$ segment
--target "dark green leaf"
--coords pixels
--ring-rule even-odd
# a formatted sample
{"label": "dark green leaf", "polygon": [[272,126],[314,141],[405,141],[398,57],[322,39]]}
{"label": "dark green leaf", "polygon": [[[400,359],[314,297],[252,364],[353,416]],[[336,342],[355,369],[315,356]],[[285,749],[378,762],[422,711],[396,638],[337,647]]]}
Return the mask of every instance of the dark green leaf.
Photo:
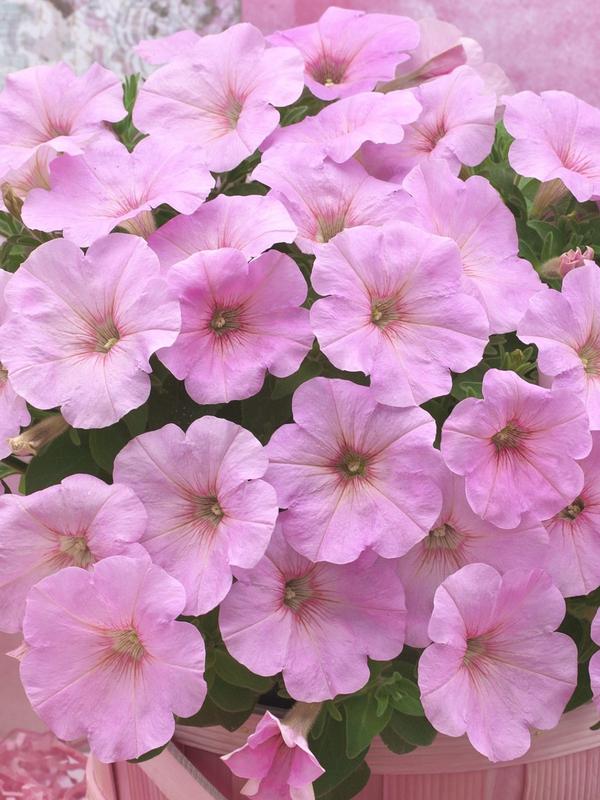
{"label": "dark green leaf", "polygon": [[107,428],[91,430],[89,436],[89,448],[92,456],[97,464],[104,470],[110,474],[112,473],[114,461],[116,456],[128,442],[130,438],[129,432],[125,424],[121,421]]}
{"label": "dark green leaf", "polygon": [[47,447],[38,455],[32,459],[26,473],[26,489],[27,495],[58,483],[67,476],[78,473],[85,473],[102,477],[102,471],[92,457],[85,443],[77,447],[71,440],[68,433],[64,433]]}
{"label": "dark green leaf", "polygon": [[346,755],[351,759],[356,757],[370,746],[372,739],[387,725],[392,713],[392,709],[388,707],[382,711],[373,692],[361,695],[354,695],[345,700],[343,705],[346,719]]}
{"label": "dark green leaf", "polygon": [[271,396],[274,400],[282,398],[292,394],[301,384],[322,374],[323,364],[319,361],[312,358],[308,355],[297,372],[285,378],[278,379],[274,379],[274,386]]}
{"label": "dark green leaf", "polygon": [[274,682],[274,678],[264,677],[256,675],[238,662],[224,649],[216,648],[213,650],[215,661],[214,668],[219,677],[229,684],[247,689],[260,694],[266,693],[272,686]]}
{"label": "dark green leaf", "polygon": [[380,734],[382,740],[389,750],[400,755],[408,753],[416,749],[416,746],[408,743],[405,739],[395,732],[395,731],[389,724]]}
{"label": "dark green leaf", "polygon": [[353,773],[364,759],[368,749],[366,749],[354,759],[349,759],[346,754],[346,727],[344,719],[340,722],[333,720],[331,716],[327,714],[321,735],[317,738],[310,736],[310,746],[313,753],[321,765],[327,771],[314,784],[317,797],[321,797],[339,785]]}
{"label": "dark green leaf", "polygon": [[323,794],[318,794],[315,796],[321,800],[350,800],[360,793],[362,789],[366,786],[371,776],[371,772],[365,761],[359,764],[358,768],[332,790]]}
{"label": "dark green leaf", "polygon": [[229,731],[237,730],[252,714],[253,708],[243,710],[239,712],[227,712],[220,708],[207,697],[201,709],[194,716],[187,718],[178,718],[177,723],[197,727],[220,726]]}
{"label": "dark green leaf", "polygon": [[149,408],[147,404],[145,404],[130,412],[123,417],[121,421],[125,424],[131,437],[136,437],[145,431],[148,419]]}
{"label": "dark green leaf", "polygon": [[212,702],[224,711],[234,713],[242,712],[253,709],[256,703],[257,697],[257,693],[248,689],[233,685],[226,682],[216,674],[209,693]]}
{"label": "dark green leaf", "polygon": [[417,746],[426,746],[431,744],[436,736],[436,731],[425,717],[410,716],[394,711],[391,717],[389,724],[393,731],[400,736],[410,744]]}

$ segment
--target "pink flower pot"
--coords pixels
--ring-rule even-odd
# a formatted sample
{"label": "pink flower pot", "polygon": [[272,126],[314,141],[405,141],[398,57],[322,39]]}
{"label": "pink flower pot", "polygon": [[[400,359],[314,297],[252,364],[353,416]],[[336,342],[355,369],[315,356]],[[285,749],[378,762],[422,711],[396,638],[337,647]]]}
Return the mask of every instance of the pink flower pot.
{"label": "pink flower pot", "polygon": [[[589,704],[565,715],[555,730],[534,734],[531,750],[523,757],[509,763],[492,764],[474,750],[465,738],[452,738],[440,735],[432,745],[403,756],[393,755],[380,740],[374,740],[367,760],[373,776],[359,796],[358,800],[505,800],[597,800],[600,796],[600,732],[589,728],[598,721],[599,713]],[[253,717],[236,732],[230,733],[220,728],[200,728],[178,727],[176,735],[177,749],[172,745],[157,758],[139,765],[124,764],[104,765],[90,757],[88,765],[88,800],[238,800],[242,781],[232,775],[218,757],[240,746],[254,729],[259,717]]]}

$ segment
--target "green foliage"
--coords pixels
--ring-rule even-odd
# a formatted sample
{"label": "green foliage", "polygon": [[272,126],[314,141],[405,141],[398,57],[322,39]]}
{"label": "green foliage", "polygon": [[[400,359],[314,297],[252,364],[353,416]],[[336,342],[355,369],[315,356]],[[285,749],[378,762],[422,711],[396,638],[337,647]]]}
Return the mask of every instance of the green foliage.
{"label": "green foliage", "polygon": [[15,272],[31,253],[35,249],[42,244],[56,237],[52,234],[29,230],[25,227],[20,219],[6,212],[0,211],[0,236],[5,237],[0,247],[0,268],[10,272]]}
{"label": "green foliage", "polygon": [[108,479],[107,475],[92,457],[89,447],[89,433],[80,430],[80,444],[75,444],[68,430],[51,443],[32,459],[26,473],[25,480],[25,492],[29,494],[60,482],[64,478],[72,474],[85,473]]}
{"label": "green foliage", "polygon": [[139,88],[141,79],[141,75],[137,73],[131,75],[126,78],[123,84],[123,97],[124,103],[127,113],[123,120],[113,124],[113,130],[122,143],[126,146],[129,151],[132,151],[137,143],[147,136],[141,133],[134,125],[132,119],[132,114]]}

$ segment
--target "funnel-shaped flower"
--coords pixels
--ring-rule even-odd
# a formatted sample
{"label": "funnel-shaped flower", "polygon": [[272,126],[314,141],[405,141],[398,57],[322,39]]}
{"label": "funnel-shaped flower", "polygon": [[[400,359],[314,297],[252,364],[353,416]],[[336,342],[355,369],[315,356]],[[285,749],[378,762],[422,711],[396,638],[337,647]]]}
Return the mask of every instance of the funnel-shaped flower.
{"label": "funnel-shaped flower", "polygon": [[353,563],[342,565],[311,562],[299,555],[287,543],[279,525],[264,557],[253,570],[236,570],[237,581],[221,605],[219,617],[219,626],[227,649],[240,662],[259,675],[270,676],[282,671],[287,690],[294,699],[311,703],[358,691],[368,680],[367,656],[377,660],[386,660],[396,657],[403,648],[405,620],[404,593],[393,562],[374,558],[366,553]]}
{"label": "funnel-shaped flower", "polygon": [[345,231],[320,249],[312,273],[312,283],[317,293],[328,296],[316,302],[311,309],[311,323],[323,351],[336,366],[344,370],[358,370],[371,375],[371,385],[375,396],[380,402],[397,406],[418,405],[433,397],[448,393],[451,387],[450,371],[463,372],[479,362],[488,339],[488,323],[482,305],[461,290],[462,273],[459,249],[449,239],[425,233],[406,222],[379,228],[364,226]]}
{"label": "funnel-shaped flower", "polygon": [[270,196],[250,195],[219,195],[212,200],[203,204],[196,212],[188,216],[179,215],[162,226],[148,238],[148,243],[158,256],[163,270],[197,252],[225,248],[233,248],[241,251],[248,260],[257,256],[277,243],[294,241],[297,229],[283,204]]}
{"label": "funnel-shaped flower", "polygon": [[546,91],[538,95],[530,91],[524,91],[506,99],[504,122],[507,130],[515,139],[509,150],[509,162],[517,173],[545,182],[559,179],[579,202],[583,202],[600,195],[600,110],[567,92],[561,91]]}
{"label": "funnel-shaped flower", "polygon": [[[593,694],[593,701],[597,708],[600,708],[600,652],[596,652],[591,658],[589,662],[589,673],[591,686]],[[600,646],[600,611],[597,611],[591,626],[591,637],[594,642]]]}
{"label": "funnel-shaped flower", "polygon": [[300,307],[306,296],[306,283],[299,269],[290,256],[271,250],[249,263],[238,250],[224,249],[197,253],[170,269],[167,276],[169,283],[180,299],[182,312],[181,333],[174,345],[160,352],[161,361],[180,379],[184,379],[188,394],[199,404],[227,402],[252,396],[260,390],[267,370],[279,377],[290,375],[297,370],[312,344],[313,336],[309,326],[307,310]]}
{"label": "funnel-shaped flower", "polygon": [[400,143],[404,135],[404,125],[416,121],[422,108],[410,91],[399,91],[386,94],[373,92],[361,93],[338,101],[326,107],[316,116],[309,116],[296,124],[277,129],[262,145],[262,164],[267,163],[271,157],[281,149],[288,152],[302,148],[303,153],[330,158],[337,163],[342,163],[350,159],[365,142],[386,143]]}
{"label": "funnel-shaped flower", "polygon": [[413,201],[402,214],[403,218],[423,229],[454,240],[460,249],[464,289],[482,304],[488,316],[491,333],[501,333],[515,330],[525,311],[530,298],[541,286],[540,280],[530,263],[518,257],[519,244],[514,217],[498,193],[484,177],[472,176],[465,182],[454,176],[446,163],[427,162],[412,170],[402,185],[412,197]]}
{"label": "funnel-shaped flower", "polygon": [[422,655],[419,662],[419,682],[422,702],[428,719],[440,732],[452,736],[467,735],[473,747],[493,761],[511,760],[524,754],[531,744],[530,729],[535,728],[545,730],[555,727],[577,682],[577,648],[572,639],[564,634],[552,632],[561,624],[565,611],[564,599],[543,570],[512,569],[501,576],[492,566],[472,563],[447,578],[436,592],[429,633],[433,642]]}
{"label": "funnel-shaped flower", "polygon": [[105,122],[117,122],[125,116],[121,82],[115,74],[94,63],[83,76],[77,76],[64,62],[59,64],[33,67],[12,74],[7,77],[4,90],[0,93],[0,179],[5,180],[8,170],[23,167],[42,147],[58,153],[80,154],[89,141],[98,138],[114,138]]}
{"label": "funnel-shaped flower", "polygon": [[458,174],[461,165],[477,165],[491,152],[495,134],[495,123],[496,95],[487,89],[482,78],[469,66],[461,66],[447,75],[441,76],[419,86],[413,90],[423,110],[417,121],[405,127],[404,139],[397,145],[378,145],[366,144],[361,149],[360,159],[370,173],[385,180],[401,181],[414,166],[430,159],[445,159],[454,173]]}
{"label": "funnel-shaped flower", "polygon": [[186,145],[198,143],[203,147],[209,169],[219,172],[230,170],[250,155],[278,125],[279,114],[275,107],[288,106],[299,97],[303,88],[303,66],[300,54],[290,47],[266,47],[264,38],[258,29],[247,23],[240,23],[219,34],[203,37],[193,49],[186,51],[186,58],[179,58],[161,67],[148,78],[141,89],[133,111],[134,124],[141,130],[152,134],[174,136]]}
{"label": "funnel-shaped flower", "polygon": [[261,798],[265,800],[315,800],[312,784],[325,771],[310,750],[307,742],[308,730],[291,717],[298,717],[294,713],[298,708],[307,709],[307,715],[315,708],[318,714],[319,704],[296,704],[282,722],[267,710],[254,731],[243,746],[222,758],[232,772],[239,777],[248,779],[240,793],[245,796]]}
{"label": "funnel-shaped flower", "polygon": [[443,458],[453,472],[465,477],[466,497],[473,511],[484,519],[502,528],[515,528],[530,515],[538,520],[549,519],[576,498],[583,488],[583,472],[576,460],[586,457],[590,453],[592,443],[587,415],[583,404],[572,391],[564,389],[549,390],[526,382],[513,372],[491,369],[485,374],[483,382],[483,399],[467,398],[457,405],[444,425],[441,446]]}
{"label": "funnel-shaped flower", "polygon": [[230,421],[206,416],[191,424],[186,433],[173,424],[135,437],[117,456],[114,469],[115,480],[131,487],[146,506],[149,518],[147,530],[142,542],[154,561],[182,583],[188,594],[184,613],[192,615],[204,614],[219,604],[230,588],[232,580],[232,567],[253,567],[263,555],[268,544],[279,511],[274,489],[259,478],[265,473],[268,463],[264,449],[252,434]]}
{"label": "funnel-shaped flower", "polygon": [[306,84],[313,94],[322,99],[330,100],[373,89],[378,82],[392,78],[397,65],[408,58],[408,52],[417,46],[419,39],[418,24],[406,17],[386,14],[366,14],[362,11],[344,9],[333,6],[327,9],[317,22],[277,32],[268,37],[271,43],[277,45],[291,45],[300,51],[304,59]]}
{"label": "funnel-shaped flower", "polygon": [[436,18],[427,17],[418,21],[420,35],[419,44],[410,54],[407,60],[398,65],[395,74],[395,78],[388,86],[395,88],[406,88],[416,86],[427,80],[447,74],[467,62],[467,54],[461,42],[461,32],[454,25]]}
{"label": "funnel-shaped flower", "polygon": [[166,743],[174,733],[174,713],[186,718],[200,709],[206,695],[204,678],[204,644],[200,633],[192,624],[174,620],[183,612],[186,594],[181,584],[145,557],[112,556],[97,563],[89,571],[76,567],[69,567],[40,581],[29,593],[23,627],[26,649],[20,668],[21,679],[29,699],[37,714],[60,739],[72,740],[87,736],[93,753],[103,762],[114,762],[137,757]]}
{"label": "funnel-shaped flower", "polygon": [[568,597],[588,594],[600,585],[600,432],[596,431],[592,435],[593,447],[589,456],[579,462],[584,475],[583,487],[576,497],[551,519],[544,522],[550,538],[550,545],[544,567],[564,596]]}
{"label": "funnel-shaped flower", "polygon": [[514,567],[533,568],[545,562],[548,551],[548,536],[541,522],[528,522],[509,532],[498,528],[475,515],[466,501],[463,479],[451,473],[443,464],[434,476],[442,492],[442,510],[428,535],[396,563],[405,589],[407,612],[406,643],[415,647],[425,647],[430,641],[427,631],[432,611],[435,591],[446,578],[467,564],[478,562],[488,564],[502,572]]}
{"label": "funnel-shaped flower", "polygon": [[139,555],[145,551],[137,543],[146,528],[146,513],[142,504],[129,488],[115,484],[110,486],[92,475],[79,474],[65,478],[61,483],[26,496],[13,494],[0,497],[0,629],[9,632],[20,631],[28,592],[40,579],[68,566],[88,567],[103,558],[114,555]]}
{"label": "funnel-shaped flower", "polygon": [[287,151],[278,150],[266,162],[261,164],[254,170],[253,177],[271,187],[271,195],[285,205],[298,229],[297,245],[306,253],[317,253],[321,246],[345,229],[361,225],[371,225],[378,226],[395,220],[406,203],[406,196],[397,185],[378,180],[369,175],[360,164],[352,160],[342,164],[337,164],[314,153],[305,153],[301,150]]}
{"label": "funnel-shaped flower", "polygon": [[22,212],[24,223],[34,229],[48,231],[63,230],[65,237],[82,246],[87,246],[119,225],[133,233],[148,235],[155,228],[150,210],[166,203],[184,214],[190,214],[200,206],[215,183],[205,164],[203,150],[197,146],[180,149],[166,138],[148,137],[140,142],[132,152],[115,140],[95,144],[87,148],[85,154],[78,156],[63,156],[52,161],[50,168],[51,190],[35,189],[28,194]]}
{"label": "funnel-shaped flower", "polygon": [[[0,360],[0,458],[4,458],[11,453],[12,449],[8,442],[9,439],[18,435],[21,427],[29,424],[31,418],[24,399],[17,395],[9,379],[7,371]],[[5,289],[11,278],[11,274],[0,269],[0,326],[4,323],[8,314],[8,310],[4,295]]]}
{"label": "funnel-shaped flower", "polygon": [[0,330],[0,359],[6,366],[14,389],[36,408],[46,409],[61,405],[64,418],[74,427],[95,428],[110,425],[147,400],[150,390],[150,356],[157,350],[175,342],[180,326],[179,304],[171,297],[166,284],[159,276],[158,258],[141,238],[124,234],[112,234],[96,241],[85,254],[73,243],[62,239],[55,239],[36,248],[11,279],[5,291],[10,316]]}
{"label": "funnel-shaped flower", "polygon": [[403,555],[417,542],[424,538],[438,516],[441,502],[438,488],[428,476],[438,461],[432,445],[436,428],[431,417],[421,409],[397,409],[378,404],[369,388],[346,381],[315,378],[298,387],[293,398],[294,424],[283,425],[275,432],[266,448],[270,463],[266,478],[276,489],[281,509],[287,507],[285,533],[294,549],[312,561],[352,562],[368,547],[387,559]]}
{"label": "funnel-shaped flower", "polygon": [[552,387],[572,389],[585,405],[589,416],[590,425],[593,430],[600,429],[600,270],[594,262],[568,272],[564,279],[561,292],[545,287],[530,299],[529,307],[518,328],[519,337],[525,342],[535,344],[539,349],[538,362],[541,372],[552,379]]}

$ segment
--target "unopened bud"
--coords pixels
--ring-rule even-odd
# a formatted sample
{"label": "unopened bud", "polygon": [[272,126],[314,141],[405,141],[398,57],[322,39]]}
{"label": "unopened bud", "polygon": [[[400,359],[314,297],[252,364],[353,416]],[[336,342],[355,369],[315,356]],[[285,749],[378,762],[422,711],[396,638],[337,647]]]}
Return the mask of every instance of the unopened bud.
{"label": "unopened bud", "polygon": [[568,192],[567,188],[560,179],[554,179],[540,184],[534,199],[531,211],[531,217],[535,219],[542,219],[546,211],[561,200]]}
{"label": "unopened bud", "polygon": [[152,212],[148,210],[144,210],[134,217],[119,223],[119,227],[130,233],[134,234],[146,239],[156,230],[156,223]]}
{"label": "unopened bud", "polygon": [[576,268],[581,267],[594,262],[595,252],[591,247],[586,246],[583,251],[578,247],[564,253],[560,256],[549,260],[542,267],[542,273],[545,277],[556,278],[564,277],[569,272]]}
{"label": "unopened bud", "polygon": [[39,453],[41,449],[65,432],[70,426],[64,419],[61,414],[55,414],[45,418],[18,436],[7,440],[14,455],[24,456],[29,455],[35,456]]}
{"label": "unopened bud", "polygon": [[24,200],[18,196],[11,185],[5,182],[2,186],[2,196],[4,204],[10,215],[21,221],[21,212]]}

